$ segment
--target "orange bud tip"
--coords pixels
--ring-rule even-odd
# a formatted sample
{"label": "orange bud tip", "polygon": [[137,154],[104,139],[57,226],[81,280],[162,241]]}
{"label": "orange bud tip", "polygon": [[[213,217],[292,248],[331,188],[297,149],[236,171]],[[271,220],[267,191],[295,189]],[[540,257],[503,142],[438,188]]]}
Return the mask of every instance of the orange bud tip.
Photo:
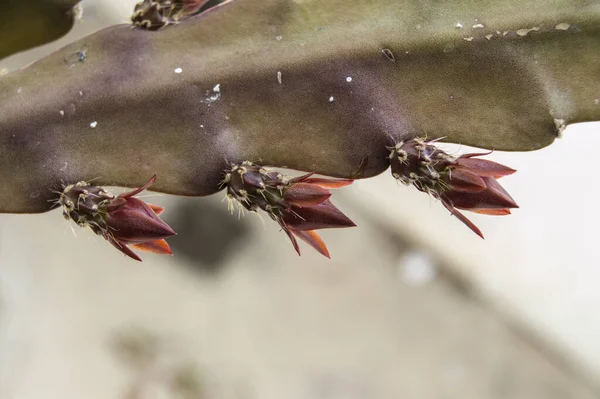
{"label": "orange bud tip", "polygon": [[481,214],[488,215],[494,215],[499,216],[510,215],[511,213],[510,209],[471,209],[470,211]]}
{"label": "orange bud tip", "polygon": [[143,251],[157,254],[161,254],[172,255],[172,251],[167,243],[164,239],[152,241],[142,243],[134,244],[129,245],[135,249]]}
{"label": "orange bud tip", "polygon": [[306,178],[303,182],[317,185],[323,188],[329,189],[333,189],[340,188],[351,185],[355,181],[350,179],[334,179],[312,178]]}
{"label": "orange bud tip", "polygon": [[293,234],[305,242],[316,250],[321,254],[326,257],[330,259],[330,255],[328,250],[324,242],[320,236],[313,230],[304,231],[300,230],[290,229]]}
{"label": "orange bud tip", "polygon": [[151,209],[157,214],[155,215],[160,215],[164,210],[164,208],[160,206],[152,204],[148,204]]}

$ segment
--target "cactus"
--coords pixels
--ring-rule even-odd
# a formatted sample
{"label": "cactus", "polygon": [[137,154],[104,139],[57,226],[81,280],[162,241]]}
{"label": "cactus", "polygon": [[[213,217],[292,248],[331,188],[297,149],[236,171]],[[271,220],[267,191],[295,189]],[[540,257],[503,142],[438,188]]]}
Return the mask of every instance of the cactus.
{"label": "cactus", "polygon": [[15,53],[56,40],[70,31],[78,12],[76,7],[80,0],[5,0],[0,3],[0,59]]}
{"label": "cactus", "polygon": [[[600,3],[596,0],[514,0],[469,2],[453,0],[423,6],[418,0],[380,0],[376,4],[362,0],[298,1],[288,0],[230,0],[195,15],[202,2],[192,1],[187,12],[170,13],[166,26],[144,23],[137,8],[133,18],[139,26],[117,25],[88,36],[19,71],[0,78],[0,212],[27,213],[46,212],[61,185],[98,177],[97,185],[141,186],[148,175],[159,173],[154,190],[178,195],[201,196],[218,192],[226,170],[247,160],[345,179],[369,178],[390,168],[390,149],[419,137],[471,145],[494,150],[530,151],[549,145],[568,124],[600,119],[597,89],[600,83]],[[85,61],[67,65],[64,60],[85,48]],[[437,195],[457,215],[448,195]],[[173,6],[182,2],[162,0],[158,3]]]}

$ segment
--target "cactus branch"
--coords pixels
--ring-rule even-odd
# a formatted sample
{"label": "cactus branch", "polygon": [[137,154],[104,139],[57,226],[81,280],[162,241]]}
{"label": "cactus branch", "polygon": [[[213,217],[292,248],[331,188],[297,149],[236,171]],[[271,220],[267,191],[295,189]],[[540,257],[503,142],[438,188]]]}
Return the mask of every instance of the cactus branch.
{"label": "cactus branch", "polygon": [[71,30],[77,13],[76,6],[81,0],[0,0],[0,59],[15,53],[53,41],[61,37]]}
{"label": "cactus branch", "polygon": [[[0,78],[0,212],[43,212],[50,209],[47,200],[61,183],[98,178],[98,185],[140,186],[154,172],[162,176],[152,189],[173,194],[198,196],[216,193],[227,163],[261,159],[261,164],[311,171],[335,177],[354,179],[375,176],[390,167],[387,147],[419,136],[499,150],[534,150],[550,144],[567,124],[600,119],[597,89],[600,83],[600,6],[597,1],[569,0],[443,1],[424,8],[420,0],[380,0],[375,3],[358,0],[303,1],[283,0],[232,0],[155,32],[124,25],[110,27],[76,42],[23,69]],[[68,65],[64,60],[86,47],[86,61]]]}

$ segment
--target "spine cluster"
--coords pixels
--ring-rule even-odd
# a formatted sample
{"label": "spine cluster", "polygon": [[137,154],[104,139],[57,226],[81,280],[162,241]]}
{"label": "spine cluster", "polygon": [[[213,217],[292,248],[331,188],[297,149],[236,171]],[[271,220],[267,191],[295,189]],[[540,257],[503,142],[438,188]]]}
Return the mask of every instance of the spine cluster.
{"label": "spine cluster", "polygon": [[131,17],[131,21],[134,26],[151,30],[157,30],[168,25],[176,24],[198,11],[208,0],[143,0],[135,5],[133,13]]}

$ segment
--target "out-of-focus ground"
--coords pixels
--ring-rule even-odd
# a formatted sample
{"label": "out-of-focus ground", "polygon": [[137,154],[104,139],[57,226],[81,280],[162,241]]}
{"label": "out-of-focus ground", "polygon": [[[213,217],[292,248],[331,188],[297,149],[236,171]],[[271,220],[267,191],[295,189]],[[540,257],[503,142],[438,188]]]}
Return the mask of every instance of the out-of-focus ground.
{"label": "out-of-focus ground", "polygon": [[[178,257],[145,256],[142,264],[130,261],[84,230],[78,229],[76,239],[57,212],[39,216],[3,216],[0,236],[2,260],[2,298],[0,398],[120,398],[140,384],[138,398],[153,398],[154,391],[165,391],[163,398],[179,398],[167,389],[169,376],[181,367],[189,367],[203,384],[206,398],[317,399],[358,398],[488,398],[559,399],[596,397],[583,380],[541,349],[484,304],[434,259],[429,259],[394,233],[378,228],[340,196],[336,202],[355,219],[360,228],[324,233],[334,259],[329,261],[303,246],[305,254],[299,259],[285,237],[272,222],[264,228],[255,216],[236,221],[219,198],[171,201],[166,197],[150,198],[169,207],[165,218],[178,229],[195,224],[196,233],[173,245]],[[213,248],[197,240],[220,233],[214,225],[203,224],[202,215],[208,213],[227,224],[233,220],[246,229],[242,238],[228,237],[222,261],[187,261],[179,248],[191,244],[205,257]],[[23,238],[34,235],[35,249]],[[174,214],[178,201],[185,214]],[[132,367],[132,352],[138,364]]]}
{"label": "out-of-focus ground", "polygon": [[[42,215],[0,215],[0,399],[186,398],[345,399],[364,398],[469,399],[522,398],[526,399],[597,398],[600,372],[600,293],[600,252],[594,250],[600,213],[596,206],[594,150],[600,143],[597,124],[566,130],[564,139],[542,151],[526,154],[495,153],[491,158],[517,168],[520,172],[502,181],[523,208],[508,218],[473,217],[488,238],[483,242],[446,213],[439,204],[397,185],[388,175],[360,182],[335,194],[334,200],[360,227],[323,233],[334,260],[326,260],[304,245],[302,258],[298,258],[283,233],[265,217],[265,228],[254,214],[240,220],[228,214],[220,196],[201,199],[176,199],[165,195],[147,199],[168,206],[164,217],[181,234],[172,240],[176,257],[145,255],[142,265],[127,259],[91,233],[75,227],[76,239],[58,211]],[[0,67],[14,69],[37,59],[41,53],[108,24],[124,21],[133,2],[85,0],[83,18],[71,35],[57,44],[3,60]]]}

